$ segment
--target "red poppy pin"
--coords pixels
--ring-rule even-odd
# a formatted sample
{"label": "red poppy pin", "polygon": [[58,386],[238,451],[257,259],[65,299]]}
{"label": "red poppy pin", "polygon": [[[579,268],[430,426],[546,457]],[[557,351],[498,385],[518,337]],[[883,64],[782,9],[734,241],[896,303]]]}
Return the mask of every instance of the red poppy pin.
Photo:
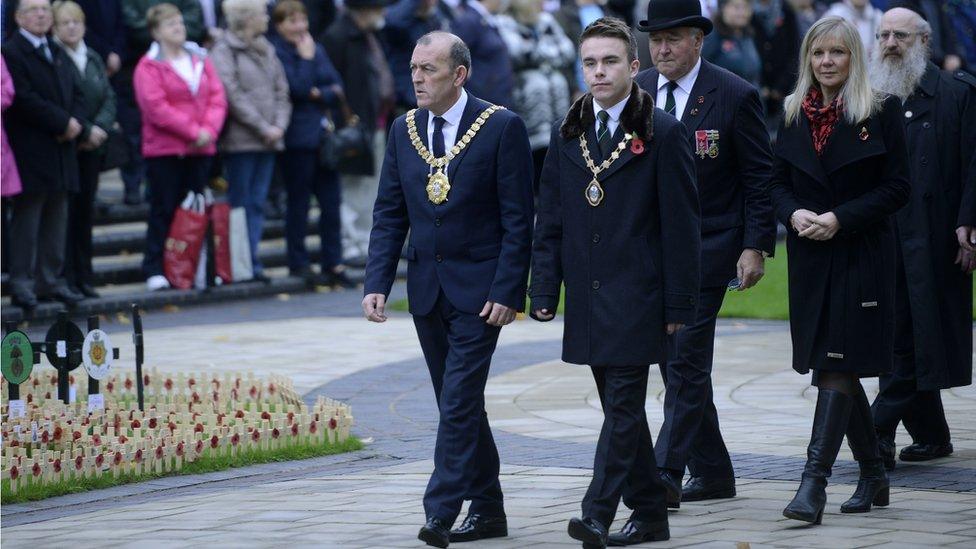
{"label": "red poppy pin", "polygon": [[634,137],[631,142],[630,147],[631,152],[636,155],[639,155],[643,153],[645,149],[643,140],[637,137]]}
{"label": "red poppy pin", "polygon": [[869,138],[869,134],[866,128],[862,126],[861,130],[859,134],[859,138],[861,141],[865,141]]}

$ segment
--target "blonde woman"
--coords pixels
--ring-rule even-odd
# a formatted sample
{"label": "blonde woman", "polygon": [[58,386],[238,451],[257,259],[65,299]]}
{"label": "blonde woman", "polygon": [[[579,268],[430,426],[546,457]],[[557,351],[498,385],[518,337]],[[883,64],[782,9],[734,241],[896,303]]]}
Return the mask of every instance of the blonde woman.
{"label": "blonde woman", "polygon": [[274,170],[276,152],[284,150],[284,137],[291,115],[288,80],[274,47],[264,36],[268,29],[269,17],[265,0],[225,0],[222,5],[228,27],[218,40],[211,54],[226,91],[229,108],[226,126],[219,143],[228,182],[228,197],[232,207],[244,207],[247,215],[248,233],[255,279],[268,282],[257,253],[263,227],[264,207]]}
{"label": "blonde woman", "polygon": [[893,359],[895,246],[891,215],[907,203],[910,188],[903,114],[898,98],[881,96],[870,88],[867,72],[867,59],[855,26],[839,17],[827,17],[812,25],[801,45],[798,83],[786,100],[784,121],[780,128],[770,188],[777,217],[790,229],[787,238],[790,315],[794,369],[803,374],[813,370],[812,383],[818,390],[815,416],[800,488],[783,513],[788,518],[819,524],[825,508],[827,479],[846,433],[862,474],[854,496],[840,507],[842,512],[867,512],[874,505],[888,505],[888,481],[878,449],[870,407],[859,379],[890,371]]}

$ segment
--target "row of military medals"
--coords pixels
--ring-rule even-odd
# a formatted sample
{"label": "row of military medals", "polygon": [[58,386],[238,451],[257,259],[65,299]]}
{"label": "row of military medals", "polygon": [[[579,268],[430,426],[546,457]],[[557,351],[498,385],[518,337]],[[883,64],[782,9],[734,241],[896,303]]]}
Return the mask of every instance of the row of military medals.
{"label": "row of military medals", "polygon": [[426,187],[428,198],[433,204],[438,205],[446,201],[451,187],[449,179],[446,173],[446,167],[471,141],[487,120],[493,113],[505,107],[493,105],[482,112],[467,131],[443,157],[435,157],[423,143],[418,134],[415,119],[416,109],[409,111],[406,118],[409,136],[412,144],[424,161],[429,165],[431,170]]}
{"label": "row of military medals", "polygon": [[593,207],[599,206],[605,197],[605,193],[603,188],[598,179],[599,174],[605,170],[616,161],[634,137],[633,133],[628,132],[613,151],[609,158],[605,159],[599,166],[595,165],[588,149],[585,133],[580,135],[579,140],[583,159],[593,175],[592,179],[585,189],[585,196],[588,203]]}

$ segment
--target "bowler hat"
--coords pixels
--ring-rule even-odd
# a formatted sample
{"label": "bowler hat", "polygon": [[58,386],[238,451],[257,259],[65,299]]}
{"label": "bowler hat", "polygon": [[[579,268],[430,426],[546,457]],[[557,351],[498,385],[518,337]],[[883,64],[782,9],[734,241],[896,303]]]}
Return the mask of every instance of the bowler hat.
{"label": "bowler hat", "polygon": [[389,0],[346,0],[344,4],[347,8],[352,9],[384,8],[389,4]]}
{"label": "bowler hat", "polygon": [[641,31],[652,32],[680,27],[696,27],[701,29],[705,34],[709,34],[713,28],[712,22],[707,18],[702,16],[699,0],[650,0],[647,9],[647,19],[639,22],[638,27]]}

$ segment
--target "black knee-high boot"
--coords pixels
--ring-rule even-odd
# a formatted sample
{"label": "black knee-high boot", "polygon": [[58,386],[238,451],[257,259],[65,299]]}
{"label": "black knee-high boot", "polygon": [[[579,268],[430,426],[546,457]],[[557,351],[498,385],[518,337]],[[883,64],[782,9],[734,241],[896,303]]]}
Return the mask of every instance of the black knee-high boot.
{"label": "black knee-high boot", "polygon": [[870,405],[862,387],[858,384],[858,391],[853,400],[853,405],[847,430],[848,443],[859,466],[860,476],[856,490],[852,497],[840,507],[842,513],[859,513],[871,511],[872,505],[885,506],[889,505],[889,481],[878,446],[878,438],[874,428]]}
{"label": "black knee-high boot", "polygon": [[826,491],[827,479],[831,474],[832,467],[841,446],[851,413],[852,401],[851,397],[839,391],[821,389],[819,392],[811,437],[807,453],[807,460],[797,492],[790,504],[783,510],[783,515],[788,518],[820,524],[826,503]]}

